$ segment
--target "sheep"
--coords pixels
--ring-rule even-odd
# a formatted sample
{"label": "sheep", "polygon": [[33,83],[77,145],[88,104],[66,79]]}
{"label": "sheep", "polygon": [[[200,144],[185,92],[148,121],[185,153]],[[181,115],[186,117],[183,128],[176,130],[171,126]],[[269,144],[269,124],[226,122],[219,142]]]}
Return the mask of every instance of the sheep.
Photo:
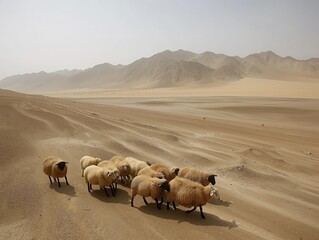
{"label": "sheep", "polygon": [[140,170],[149,166],[149,164],[145,162],[132,157],[126,157],[125,160],[129,163],[130,167],[130,170],[129,175],[133,178],[138,175],[138,173]]}
{"label": "sheep", "polygon": [[132,194],[131,201],[131,207],[134,207],[134,203],[133,205],[134,198],[137,194],[142,196],[145,204],[148,205],[148,202],[146,201],[146,197],[151,197],[155,200],[158,209],[161,209],[161,203],[158,202],[158,198],[162,196],[163,190],[167,192],[171,191],[170,190],[169,182],[167,180],[163,179],[153,178],[148,176],[140,175],[141,176],[137,176],[132,180],[131,185]]}
{"label": "sheep", "polygon": [[113,171],[114,172],[116,177],[113,182],[112,185],[113,188],[116,193],[117,187],[117,183],[116,185],[115,180],[120,176],[120,172],[113,162],[110,162],[110,160],[104,160],[99,163],[98,164],[97,166],[104,168],[110,171]]}
{"label": "sheep", "polygon": [[104,189],[107,196],[108,198],[109,196],[107,192],[106,187],[106,186],[110,186],[111,191],[113,196],[115,196],[113,189],[111,184],[116,177],[116,175],[114,172],[104,168],[98,166],[92,165],[91,165],[84,170],[84,177],[88,187],[88,191],[91,193],[92,188],[92,184],[95,185],[99,185],[102,190],[102,188]]}
{"label": "sheep", "polygon": [[85,156],[80,159],[80,163],[82,172],[82,177],[84,177],[84,169],[89,166],[94,165],[99,165],[97,164],[102,161],[101,160],[100,158],[96,158],[89,156]]}
{"label": "sheep", "polygon": [[213,186],[216,183],[215,178],[218,175],[212,174],[211,174],[192,168],[183,168],[178,172],[178,176],[181,177],[188,179],[192,181],[197,182],[205,186],[209,185],[210,182]]}
{"label": "sheep", "polygon": [[149,176],[151,177],[155,177],[160,179],[164,179],[164,177],[163,173],[159,172],[158,172],[154,170],[149,167],[147,167],[142,169],[138,172],[138,176],[143,175]]}
{"label": "sheep", "polygon": [[153,170],[163,173],[164,176],[166,180],[170,181],[175,178],[178,174],[179,170],[179,168],[170,168],[166,166],[156,163],[157,164],[153,164],[149,167]]}
{"label": "sheep", "polygon": [[217,190],[212,186],[204,186],[199,183],[180,177],[175,177],[170,183],[170,191],[166,194],[167,204],[167,208],[169,211],[169,203],[172,202],[175,210],[176,208],[175,202],[183,206],[188,208],[193,207],[193,209],[186,211],[188,213],[193,212],[199,205],[200,209],[201,216],[204,220],[205,217],[203,213],[202,206],[206,204],[209,200],[209,199],[213,197],[219,199],[219,195]]}
{"label": "sheep", "polygon": [[111,158],[110,161],[113,162],[118,169],[120,173],[120,176],[123,183],[123,179],[127,178],[126,177],[130,178],[129,176],[130,168],[130,164],[126,161],[124,157],[120,156],[115,156]]}
{"label": "sheep", "polygon": [[64,177],[66,181],[66,184],[69,185],[66,175],[67,173],[67,168],[66,164],[69,163],[63,160],[58,157],[54,156],[50,156],[46,158],[43,163],[43,172],[47,175],[48,175],[51,185],[52,183],[51,177],[53,177],[56,182],[56,178],[58,182],[58,186],[61,187],[59,179]]}

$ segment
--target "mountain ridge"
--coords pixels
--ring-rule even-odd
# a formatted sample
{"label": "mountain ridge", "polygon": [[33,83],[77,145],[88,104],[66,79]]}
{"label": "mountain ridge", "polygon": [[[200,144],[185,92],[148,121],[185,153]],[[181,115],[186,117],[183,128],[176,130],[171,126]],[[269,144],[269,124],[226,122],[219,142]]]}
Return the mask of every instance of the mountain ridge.
{"label": "mountain ridge", "polygon": [[291,78],[308,78],[319,79],[319,58],[313,58],[306,60],[300,60],[290,57],[282,57],[271,51],[254,53],[242,58],[235,56],[228,56],[207,51],[199,54],[180,49],[176,51],[165,50],[147,58],[141,58],[127,65],[115,65],[108,63],[99,64],[87,69],[81,70],[76,69],[70,70],[66,69],[49,73],[42,71],[38,73],[30,73],[22,75],[16,75],[8,77],[0,81],[0,88],[24,92],[34,92],[47,91],[68,90],[82,88],[142,88],[165,87],[192,86],[211,86],[217,83],[219,84],[230,81],[235,81],[245,77],[251,77],[289,80]]}

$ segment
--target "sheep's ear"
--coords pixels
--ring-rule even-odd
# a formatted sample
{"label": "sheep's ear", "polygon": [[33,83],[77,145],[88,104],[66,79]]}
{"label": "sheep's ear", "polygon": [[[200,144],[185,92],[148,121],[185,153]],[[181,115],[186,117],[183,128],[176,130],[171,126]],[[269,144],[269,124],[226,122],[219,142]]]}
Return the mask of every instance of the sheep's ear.
{"label": "sheep's ear", "polygon": [[61,161],[58,163],[56,164],[63,163],[68,164],[70,162],[65,161]]}
{"label": "sheep's ear", "polygon": [[204,179],[208,180],[210,177],[217,177],[217,175],[216,174],[212,174],[208,176]]}

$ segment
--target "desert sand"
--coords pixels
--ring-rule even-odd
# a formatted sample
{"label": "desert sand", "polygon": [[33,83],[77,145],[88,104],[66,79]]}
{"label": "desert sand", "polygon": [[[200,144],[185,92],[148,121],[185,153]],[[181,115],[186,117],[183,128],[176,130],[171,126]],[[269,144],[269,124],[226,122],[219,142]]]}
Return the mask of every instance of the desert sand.
{"label": "desert sand", "polygon": [[160,97],[183,97],[222,96],[248,96],[252,97],[256,96],[261,97],[277,97],[300,98],[314,98],[318,99],[319,95],[318,91],[319,87],[319,81],[316,79],[304,79],[296,81],[290,81],[269,79],[257,78],[244,78],[239,80],[221,84],[211,87],[204,86],[188,87],[151,88],[129,89],[122,88],[120,89],[81,89],[60,91],[38,92],[41,94],[54,97],[67,98],[91,99],[98,98],[96,99],[107,98],[147,98]]}
{"label": "desert sand", "polygon": [[[1,156],[0,181],[1,185],[0,200],[0,239],[224,239],[315,239],[319,234],[319,98],[311,84],[303,87],[309,90],[293,92],[286,88],[277,88],[282,82],[276,82],[252,94],[218,90],[201,89],[195,94],[173,90],[169,91],[161,90],[133,91],[102,92],[95,91],[59,92],[51,95],[76,99],[62,99],[16,93],[0,89],[0,152]],[[156,162],[179,167],[189,166],[217,174],[217,185],[222,201],[211,200],[203,207],[206,219],[200,219],[199,209],[189,215],[184,212],[185,208],[178,206],[178,210],[158,210],[153,202],[146,207],[141,197],[135,197],[135,209],[130,206],[130,189],[126,186],[120,186],[116,197],[107,197],[96,185],[92,194],[88,193],[86,184],[81,175],[79,159],[86,154],[107,159],[116,154],[135,157],[150,162]],[[47,155],[56,155],[68,161],[68,174],[69,186],[62,180],[61,188],[49,182],[48,178],[42,171],[42,162]]]}

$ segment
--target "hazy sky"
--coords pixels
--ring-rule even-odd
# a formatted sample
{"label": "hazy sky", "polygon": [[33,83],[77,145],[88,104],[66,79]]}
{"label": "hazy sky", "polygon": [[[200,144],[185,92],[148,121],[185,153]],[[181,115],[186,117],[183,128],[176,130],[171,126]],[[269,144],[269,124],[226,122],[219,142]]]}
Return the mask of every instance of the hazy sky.
{"label": "hazy sky", "polygon": [[246,56],[252,53],[271,50],[282,56],[288,55],[300,59],[319,57],[319,0],[218,0],[116,0],[112,1],[98,0],[0,0],[0,79],[16,74],[44,71],[50,72],[62,69],[83,69],[105,62],[116,64],[127,64],[142,57],[148,57],[160,51],[184,49],[198,53],[208,51],[230,55]]}

